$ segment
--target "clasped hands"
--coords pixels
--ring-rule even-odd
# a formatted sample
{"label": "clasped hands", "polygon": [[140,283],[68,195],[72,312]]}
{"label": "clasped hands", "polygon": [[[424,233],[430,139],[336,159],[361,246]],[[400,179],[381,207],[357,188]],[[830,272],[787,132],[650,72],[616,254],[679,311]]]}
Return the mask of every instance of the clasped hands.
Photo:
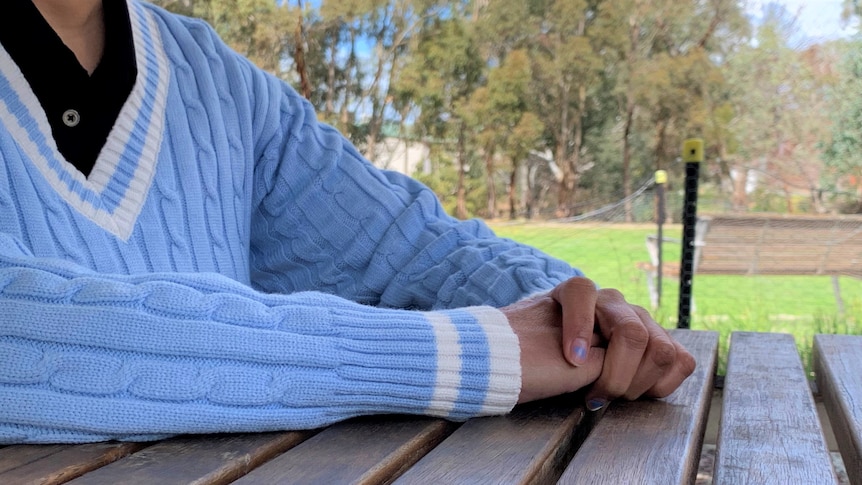
{"label": "clasped hands", "polygon": [[655,322],[646,310],[628,303],[619,291],[612,289],[598,289],[588,278],[576,277],[563,282],[548,293],[534,296],[502,308],[519,340],[521,348],[522,387],[518,402],[522,403],[574,391],[590,385],[586,395],[586,406],[592,410],[599,410],[617,397],[632,400],[643,396],[657,398],[668,396],[694,371],[696,363],[692,355]]}

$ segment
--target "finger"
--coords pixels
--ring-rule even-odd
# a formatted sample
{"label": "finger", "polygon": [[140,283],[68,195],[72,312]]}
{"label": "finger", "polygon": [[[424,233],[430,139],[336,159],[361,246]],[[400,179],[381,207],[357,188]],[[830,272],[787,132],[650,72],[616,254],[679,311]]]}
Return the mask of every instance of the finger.
{"label": "finger", "polygon": [[661,398],[666,397],[673,393],[681,384],[687,378],[693,373],[696,368],[696,361],[691,353],[686,350],[679,342],[672,340],[676,350],[676,357],[673,365],[670,370],[663,375],[652,388],[651,388],[644,394],[649,397]]}
{"label": "finger", "polygon": [[596,284],[586,278],[576,277],[566,281],[554,288],[551,294],[562,310],[562,343],[566,360],[574,366],[582,365],[586,362],[595,326],[595,309],[597,294]]}
{"label": "finger", "polygon": [[603,370],[601,375],[586,396],[588,408],[592,410],[601,409],[610,401],[623,395],[630,387],[640,365],[650,339],[650,335],[645,325],[632,306],[628,304],[617,290],[601,290],[597,298],[596,316],[599,329],[608,341]]}
{"label": "finger", "polygon": [[[668,374],[675,373],[674,364],[677,358],[677,348],[667,331],[655,322],[645,309],[638,307],[632,307],[644,323],[649,335],[649,341],[642,360],[629,388],[622,397],[626,399],[633,400],[646,393]],[[671,379],[668,384],[672,383]]]}
{"label": "finger", "polygon": [[[520,403],[542,399],[579,390],[593,383],[600,376],[605,354],[605,348],[595,347],[588,352],[588,356],[584,364],[578,367],[572,367],[557,356],[557,360],[551,359],[543,365],[531,366],[524,366],[522,378],[523,382],[530,382],[531,386],[522,386],[518,401]],[[547,354],[547,349],[541,349]]]}

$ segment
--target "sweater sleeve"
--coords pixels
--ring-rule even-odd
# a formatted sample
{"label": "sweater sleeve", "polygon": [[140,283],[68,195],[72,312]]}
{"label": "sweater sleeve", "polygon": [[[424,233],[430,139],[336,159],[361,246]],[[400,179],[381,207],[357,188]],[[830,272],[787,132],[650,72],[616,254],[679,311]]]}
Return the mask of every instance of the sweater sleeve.
{"label": "sweater sleeve", "polygon": [[423,312],[372,308],[314,291],[269,296],[216,274],[156,274],[128,276],[98,274],[65,261],[33,257],[21,242],[0,233],[0,444],[155,439],[172,434],[279,430],[314,428],[357,415],[376,413],[416,413],[456,419],[508,412],[516,401],[521,386],[518,342],[501,312],[486,306],[434,312]]}
{"label": "sweater sleeve", "polygon": [[252,231],[252,280],[262,289],[272,292],[287,292],[305,289],[322,290],[371,305],[398,308],[436,309],[476,305],[504,306],[537,292],[547,290],[573,276],[582,274],[571,266],[536,249],[497,236],[480,220],[459,221],[447,215],[431,190],[407,176],[374,168],[339,132],[319,122],[310,104],[281,82],[249,67],[256,100],[255,128],[259,157],[255,179],[256,195]]}

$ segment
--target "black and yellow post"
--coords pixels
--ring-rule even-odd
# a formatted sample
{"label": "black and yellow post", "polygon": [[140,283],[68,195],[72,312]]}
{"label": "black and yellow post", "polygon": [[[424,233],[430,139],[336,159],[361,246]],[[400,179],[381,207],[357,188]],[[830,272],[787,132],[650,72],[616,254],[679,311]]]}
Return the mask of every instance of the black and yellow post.
{"label": "black and yellow post", "polygon": [[683,214],[683,227],[682,250],[680,269],[680,289],[679,293],[678,328],[690,328],[691,308],[694,272],[695,234],[697,214],[697,201],[700,164],[704,159],[704,144],[702,139],[689,139],[684,142],[682,158],[686,165],[685,186]]}
{"label": "black and yellow post", "polygon": [[668,176],[666,171],[658,169],[655,173],[655,177],[657,204],[657,262],[656,268],[657,272],[656,299],[656,307],[660,307],[662,294],[663,268],[663,225],[665,221],[665,195],[664,191]]}

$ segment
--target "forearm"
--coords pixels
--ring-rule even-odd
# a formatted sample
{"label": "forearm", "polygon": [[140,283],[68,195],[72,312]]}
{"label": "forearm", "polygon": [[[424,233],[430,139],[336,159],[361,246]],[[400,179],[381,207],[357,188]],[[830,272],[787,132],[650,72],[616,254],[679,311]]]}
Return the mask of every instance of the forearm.
{"label": "forearm", "polygon": [[518,342],[501,313],[488,307],[427,313],[369,308],[325,294],[263,295],[218,275],[186,274],[136,276],[100,276],[85,271],[75,274],[73,265],[7,254],[0,257],[0,360],[0,443],[97,441],[108,439],[150,439],[166,434],[297,429],[317,427],[360,414],[377,413],[427,414],[454,419],[507,412],[515,403],[520,385]]}

